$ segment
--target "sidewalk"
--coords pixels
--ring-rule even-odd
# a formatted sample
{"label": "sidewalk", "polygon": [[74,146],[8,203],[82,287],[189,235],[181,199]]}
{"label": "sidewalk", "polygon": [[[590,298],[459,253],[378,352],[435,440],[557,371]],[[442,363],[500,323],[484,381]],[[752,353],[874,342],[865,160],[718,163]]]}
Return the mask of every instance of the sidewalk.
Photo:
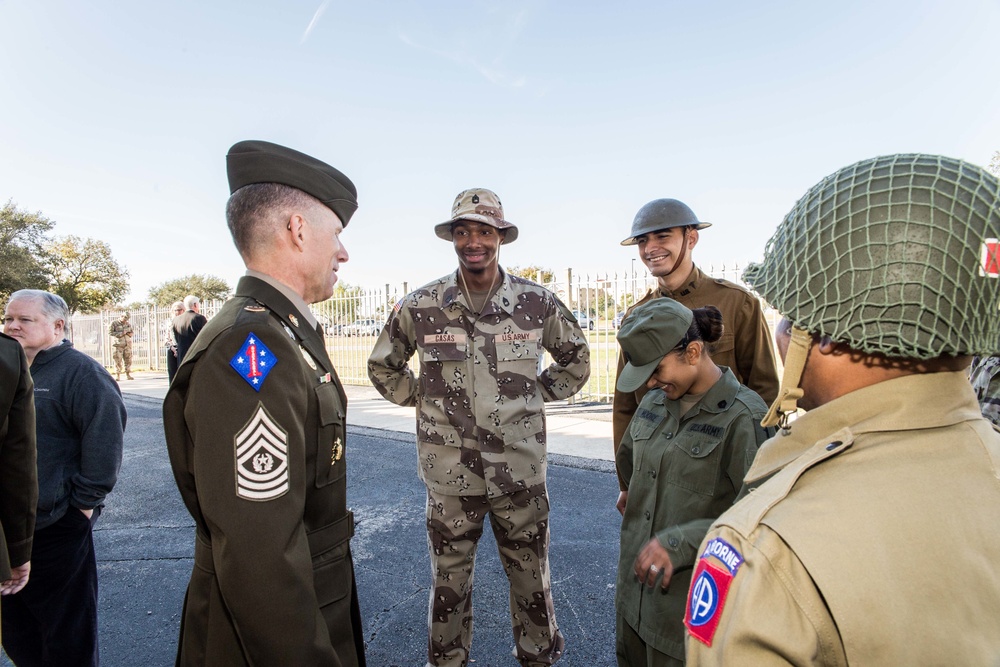
{"label": "sidewalk", "polygon": [[[548,453],[613,462],[611,405],[602,403],[578,403],[570,406],[565,400],[546,404]],[[349,426],[361,427],[416,435],[414,408],[396,406],[380,396],[373,387],[348,385],[344,387],[348,398],[347,422]],[[149,371],[134,373],[135,381],[121,380],[119,384],[123,393],[162,401],[168,389],[166,373]]]}

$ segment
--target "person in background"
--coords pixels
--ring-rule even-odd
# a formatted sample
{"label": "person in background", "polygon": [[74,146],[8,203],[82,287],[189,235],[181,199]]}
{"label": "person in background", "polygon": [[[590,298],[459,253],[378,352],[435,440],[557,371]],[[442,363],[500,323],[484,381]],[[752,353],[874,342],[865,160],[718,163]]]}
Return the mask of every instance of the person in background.
{"label": "person in background", "polygon": [[98,362],[74,348],[65,333],[70,311],[60,296],[40,290],[21,290],[12,294],[4,314],[4,331],[22,344],[34,383],[36,418],[38,497],[29,582],[18,594],[2,596],[2,644],[10,658],[18,665],[97,665],[99,661],[98,624],[98,578],[92,531],[108,494],[114,489],[121,463],[127,415],[118,384]]}
{"label": "person in background", "polygon": [[113,346],[114,350],[113,357],[116,369],[115,379],[119,382],[123,366],[128,380],[134,380],[131,371],[133,349],[132,344],[133,328],[129,321],[129,315],[127,311],[122,313],[119,319],[111,323],[109,330],[110,335],[115,339]]}
{"label": "person in background", "polygon": [[970,372],[970,380],[977,397],[983,416],[1000,428],[1000,357],[994,356],[974,357]]}
{"label": "person in background", "polygon": [[[177,370],[178,362],[178,347],[174,335],[172,321],[167,324],[166,341],[166,361],[168,376],[168,382],[172,382]],[[173,318],[179,317],[185,310],[182,300],[173,303],[170,310]]]}
{"label": "person in background", "polygon": [[200,299],[193,295],[187,295],[183,302],[185,312],[175,317],[172,325],[174,341],[177,347],[177,362],[178,368],[183,361],[189,349],[200,332],[207,322],[206,317],[200,313]]}

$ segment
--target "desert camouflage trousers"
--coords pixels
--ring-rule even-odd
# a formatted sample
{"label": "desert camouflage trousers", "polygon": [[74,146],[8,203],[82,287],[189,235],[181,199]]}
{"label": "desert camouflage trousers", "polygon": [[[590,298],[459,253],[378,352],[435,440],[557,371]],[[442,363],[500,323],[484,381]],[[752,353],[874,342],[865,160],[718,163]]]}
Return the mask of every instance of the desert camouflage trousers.
{"label": "desert camouflage trousers", "polygon": [[130,373],[132,362],[132,344],[119,346],[117,344],[113,346],[113,358],[117,372],[120,374],[123,369],[123,361],[124,363],[124,372]]}
{"label": "desert camouflage trousers", "polygon": [[549,533],[548,525],[549,503],[545,485],[541,484],[511,494],[494,497],[441,495],[428,490],[427,525],[431,566],[434,579],[429,606],[428,665],[435,667],[465,667],[468,662],[473,630],[472,592],[476,549],[488,513],[500,556],[510,585],[510,611],[515,642],[514,655],[522,665],[551,665],[561,657],[565,641],[556,623],[551,592],[548,559]]}

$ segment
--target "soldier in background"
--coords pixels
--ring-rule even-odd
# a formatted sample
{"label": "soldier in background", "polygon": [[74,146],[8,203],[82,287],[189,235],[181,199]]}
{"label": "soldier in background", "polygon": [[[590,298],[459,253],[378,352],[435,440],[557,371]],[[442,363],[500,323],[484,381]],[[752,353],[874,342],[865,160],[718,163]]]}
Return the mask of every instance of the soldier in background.
{"label": "soldier in background", "polygon": [[[786,316],[776,335],[785,368],[780,393],[763,423],[781,425],[781,433],[763,444],[744,481],[752,491],[713,524],[700,549],[686,608],[687,660],[691,665],[997,665],[1000,655],[1000,576],[995,560],[1000,551],[997,512],[1000,502],[1000,436],[983,417],[966,375],[972,354],[992,353],[1000,336],[1000,282],[981,269],[984,242],[1000,235],[1000,181],[979,167],[942,156],[908,154],[874,158],[845,167],[812,187],[785,218],[767,245],[762,264],[751,265],[743,278]],[[798,406],[808,411],[790,422]]]}
{"label": "soldier in background", "polygon": [[132,354],[132,345],[133,329],[129,321],[129,312],[123,312],[119,320],[110,323],[109,334],[115,339],[113,356],[116,369],[115,380],[119,381],[123,366],[128,380],[135,379],[131,376]]}
{"label": "soldier in background", "polygon": [[982,414],[996,426],[1000,426],[1000,357],[994,356],[975,357],[972,364],[970,374],[970,380],[979,402]]}
{"label": "soldier in background", "polygon": [[[589,378],[589,350],[580,325],[554,294],[532,282],[505,273],[498,264],[499,246],[516,240],[518,228],[505,220],[501,203],[491,190],[472,189],[461,192],[454,202],[451,219],[434,227],[437,236],[454,244],[460,268],[406,296],[392,311],[368,361],[369,378],[383,396],[398,405],[417,406],[417,443],[420,477],[427,486],[427,525],[433,581],[430,599],[428,663],[435,666],[467,665],[472,635],[472,587],[475,552],[488,513],[509,583],[516,657],[521,665],[550,665],[560,658],[565,643],[555,620],[548,563],[549,503],[546,488],[546,435],[544,427],[544,401],[564,399],[576,393]],[[420,354],[419,379],[407,365],[413,354]],[[547,349],[554,362],[539,373],[541,355]]]}
{"label": "soldier in background", "polygon": [[[690,309],[712,305],[720,310],[726,327],[721,339],[710,346],[709,353],[716,364],[730,368],[737,380],[757,393],[768,404],[777,396],[778,380],[771,334],[757,298],[745,289],[731,282],[706,275],[694,264],[692,253],[698,242],[700,230],[710,227],[711,223],[700,221],[690,207],[675,199],[658,199],[648,203],[639,210],[634,219],[630,234],[621,244],[637,246],[640,259],[657,281],[657,286],[640,299],[629,311],[656,298],[666,297],[674,299]],[[640,401],[647,391],[644,386],[633,392],[623,392],[615,389],[613,400],[613,443],[616,452]],[[626,486],[619,472],[620,495],[619,510],[623,509],[627,500]],[[618,377],[627,363],[619,354]]]}

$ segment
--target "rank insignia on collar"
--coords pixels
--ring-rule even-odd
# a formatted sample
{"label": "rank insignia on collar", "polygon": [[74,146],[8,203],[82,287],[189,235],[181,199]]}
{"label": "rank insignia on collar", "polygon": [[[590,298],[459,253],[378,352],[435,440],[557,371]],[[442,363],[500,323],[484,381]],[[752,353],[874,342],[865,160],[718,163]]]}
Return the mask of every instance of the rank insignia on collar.
{"label": "rank insignia on collar", "polygon": [[334,442],[332,448],[332,452],[331,463],[335,464],[343,457],[344,449],[342,441],[339,436]]}
{"label": "rank insignia on collar", "polygon": [[230,362],[231,367],[258,393],[264,381],[278,360],[256,335],[251,332],[243,345]]}
{"label": "rank insignia on collar", "polygon": [[282,322],[282,327],[292,340],[296,340],[296,337],[294,333],[288,326],[283,323]]}
{"label": "rank insignia on collar", "polygon": [[290,314],[289,317],[290,322],[296,327],[300,326],[299,325],[298,319],[294,314]]}

